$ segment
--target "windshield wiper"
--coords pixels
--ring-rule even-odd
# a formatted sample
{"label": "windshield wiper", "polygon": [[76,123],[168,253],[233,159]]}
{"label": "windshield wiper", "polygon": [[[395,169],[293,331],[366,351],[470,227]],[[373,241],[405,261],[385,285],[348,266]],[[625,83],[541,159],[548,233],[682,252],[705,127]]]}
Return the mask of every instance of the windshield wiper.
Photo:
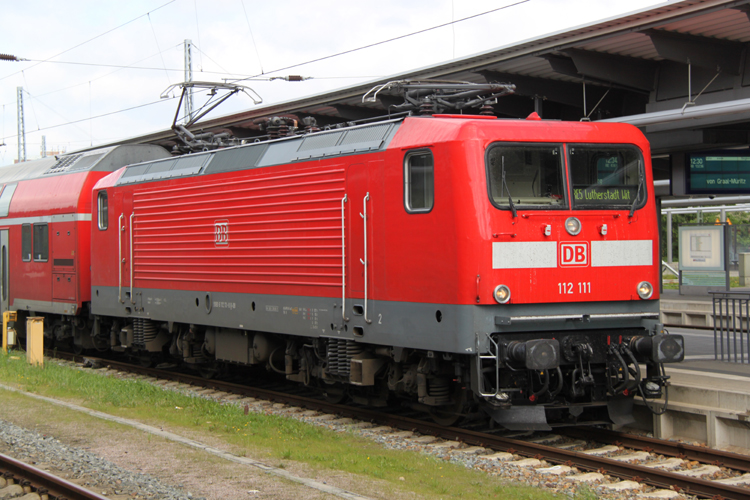
{"label": "windshield wiper", "polygon": [[504,156],[502,156],[501,159],[502,179],[502,183],[504,188],[508,193],[508,199],[510,208],[512,212],[513,217],[516,218],[517,216],[517,212],[513,201],[511,195],[510,191],[507,185],[504,164]]}
{"label": "windshield wiper", "polygon": [[636,205],[638,203],[642,187],[644,183],[643,173],[643,169],[641,167],[640,161],[638,162],[639,182],[638,187],[636,193],[635,199],[633,201],[630,208],[629,217],[633,217]]}

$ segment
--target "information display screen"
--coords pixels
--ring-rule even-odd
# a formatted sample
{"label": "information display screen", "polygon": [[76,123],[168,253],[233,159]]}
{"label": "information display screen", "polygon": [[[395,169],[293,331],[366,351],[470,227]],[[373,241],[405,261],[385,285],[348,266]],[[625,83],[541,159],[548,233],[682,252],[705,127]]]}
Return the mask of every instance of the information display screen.
{"label": "information display screen", "polygon": [[693,194],[750,193],[750,151],[720,151],[696,153],[690,153],[686,155],[688,165],[687,188],[688,193]]}

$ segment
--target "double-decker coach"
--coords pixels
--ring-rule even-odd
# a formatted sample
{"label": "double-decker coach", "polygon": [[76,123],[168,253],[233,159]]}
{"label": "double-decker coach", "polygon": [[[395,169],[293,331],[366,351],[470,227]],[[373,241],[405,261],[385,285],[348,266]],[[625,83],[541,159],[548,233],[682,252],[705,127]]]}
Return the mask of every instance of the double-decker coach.
{"label": "double-decker coach", "polygon": [[91,347],[89,331],[84,326],[89,323],[90,283],[91,192],[95,183],[105,175],[130,163],[170,156],[162,147],[143,145],[126,145],[80,153],[66,154],[0,167],[0,305],[0,311],[14,310],[37,315],[47,315],[46,334],[61,341],[70,341],[76,331],[79,346]]}

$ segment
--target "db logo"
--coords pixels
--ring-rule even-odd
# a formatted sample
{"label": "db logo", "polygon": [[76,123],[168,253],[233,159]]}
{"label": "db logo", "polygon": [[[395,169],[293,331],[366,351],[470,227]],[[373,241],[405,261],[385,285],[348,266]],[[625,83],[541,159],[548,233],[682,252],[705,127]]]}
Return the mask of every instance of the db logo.
{"label": "db logo", "polygon": [[224,245],[228,245],[229,240],[228,235],[228,221],[215,221],[215,246]]}
{"label": "db logo", "polygon": [[560,266],[587,266],[588,264],[589,248],[588,243],[560,243]]}

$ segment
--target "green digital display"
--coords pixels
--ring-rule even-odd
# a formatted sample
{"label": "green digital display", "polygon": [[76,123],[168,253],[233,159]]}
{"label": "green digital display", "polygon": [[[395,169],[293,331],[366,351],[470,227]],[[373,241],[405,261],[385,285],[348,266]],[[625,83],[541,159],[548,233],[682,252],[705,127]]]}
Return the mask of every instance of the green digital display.
{"label": "green digital display", "polygon": [[688,193],[693,194],[736,193],[741,194],[750,193],[750,152],[746,151],[739,152],[735,151],[717,151],[705,153],[691,153],[687,155],[688,167]]}
{"label": "green digital display", "polygon": [[577,203],[588,204],[594,205],[603,203],[612,204],[632,203],[636,193],[637,187],[625,186],[618,187],[600,186],[591,186],[593,187],[583,188],[574,187],[573,194]]}

